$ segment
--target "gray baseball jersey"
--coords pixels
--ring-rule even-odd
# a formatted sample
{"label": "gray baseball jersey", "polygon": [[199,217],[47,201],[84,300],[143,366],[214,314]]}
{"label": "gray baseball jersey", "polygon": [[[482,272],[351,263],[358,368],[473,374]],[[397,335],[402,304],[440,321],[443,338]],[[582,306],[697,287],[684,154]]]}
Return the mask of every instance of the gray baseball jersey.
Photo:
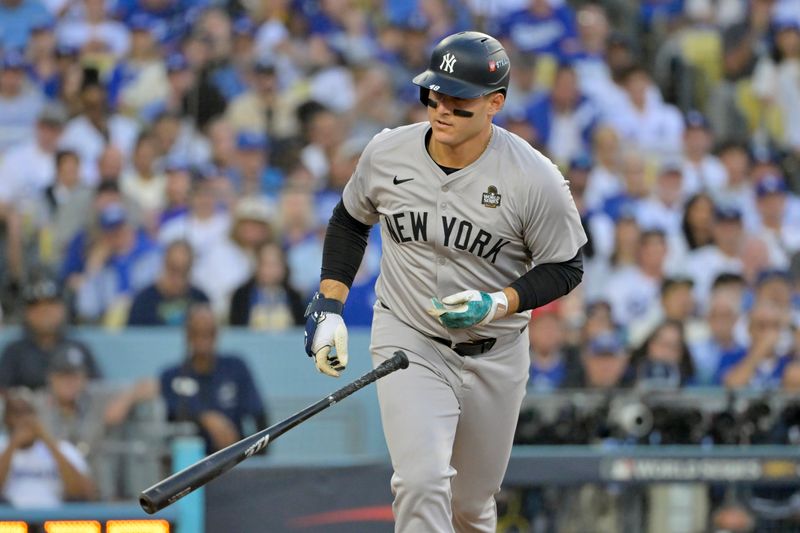
{"label": "gray baseball jersey", "polygon": [[442,297],[467,289],[495,292],[501,290],[537,264],[563,262],[573,258],[587,240],[565,179],[551,162],[516,135],[494,125],[490,143],[479,159],[465,168],[448,175],[432,160],[425,147],[425,135],[431,125],[426,122],[386,130],[375,136],[363,152],[355,172],[342,194],[344,206],[355,219],[370,225],[381,222],[383,252],[376,294],[401,321],[426,335],[449,338],[455,343],[482,338],[498,337],[521,329],[529,321],[530,313],[525,312],[479,327],[462,330],[448,330],[426,312],[433,296]]}

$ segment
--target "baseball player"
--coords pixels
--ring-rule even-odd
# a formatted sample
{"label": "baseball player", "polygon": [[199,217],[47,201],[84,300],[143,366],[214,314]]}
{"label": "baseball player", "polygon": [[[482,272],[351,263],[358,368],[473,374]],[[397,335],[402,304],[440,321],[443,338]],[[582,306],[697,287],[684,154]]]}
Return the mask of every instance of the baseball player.
{"label": "baseball player", "polygon": [[429,69],[414,78],[430,121],[383,131],[369,142],[331,218],[325,239],[320,289],[307,308],[305,348],[321,372],[337,377],[347,364],[347,331],[340,314],[364,252],[370,227],[381,222],[383,249],[371,341],[374,366],[401,349],[408,355],[410,367],[377,383],[384,432],[394,470],[391,483],[396,532],[494,532],[496,523],[495,495],[499,490],[511,451],[513,435],[528,376],[528,335],[524,334],[532,309],[567,294],[582,278],[580,247],[587,241],[566,181],[554,165],[524,141],[491,122],[503,107],[510,74],[510,61],[501,44],[489,35],[470,31],[445,37],[433,50]]}

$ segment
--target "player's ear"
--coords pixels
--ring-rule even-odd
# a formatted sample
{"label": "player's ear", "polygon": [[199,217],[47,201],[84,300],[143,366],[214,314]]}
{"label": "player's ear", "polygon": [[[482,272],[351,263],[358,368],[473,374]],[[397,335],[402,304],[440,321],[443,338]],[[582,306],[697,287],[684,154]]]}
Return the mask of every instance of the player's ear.
{"label": "player's ear", "polygon": [[496,92],[489,95],[489,112],[490,116],[494,116],[502,110],[505,100],[505,94],[501,92]]}

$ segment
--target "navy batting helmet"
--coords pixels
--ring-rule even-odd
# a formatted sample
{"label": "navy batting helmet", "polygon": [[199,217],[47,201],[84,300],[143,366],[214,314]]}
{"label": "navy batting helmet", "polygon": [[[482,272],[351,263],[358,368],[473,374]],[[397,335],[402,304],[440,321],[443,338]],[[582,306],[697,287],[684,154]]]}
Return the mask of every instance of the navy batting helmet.
{"label": "navy batting helmet", "polygon": [[495,92],[501,91],[505,94],[508,87],[510,75],[510,63],[507,53],[499,41],[489,35],[474,31],[465,31],[448,36],[438,43],[432,52],[429,68],[414,78],[412,82],[420,87],[420,101],[427,105],[428,95],[431,90],[457,98],[476,98]]}

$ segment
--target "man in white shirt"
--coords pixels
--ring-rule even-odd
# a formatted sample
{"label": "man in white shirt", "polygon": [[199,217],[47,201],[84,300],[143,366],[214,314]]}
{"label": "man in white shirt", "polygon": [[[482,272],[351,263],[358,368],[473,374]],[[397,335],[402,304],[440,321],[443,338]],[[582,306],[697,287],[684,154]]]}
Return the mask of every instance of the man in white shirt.
{"label": "man in white shirt", "polygon": [[798,199],[791,194],[783,177],[779,175],[766,175],[760,179],[756,185],[757,208],[760,218],[760,225],[756,233],[767,245],[769,252],[769,262],[772,267],[782,269],[788,268],[790,257],[800,249],[800,222],[796,206]]}
{"label": "man in white shirt", "polygon": [[654,229],[645,231],[641,235],[636,265],[624,268],[613,274],[608,281],[603,300],[608,301],[611,305],[614,322],[622,326],[628,326],[634,318],[642,316],[658,297],[660,287],[664,277],[664,270],[663,266],[666,255],[666,239],[663,231]]}
{"label": "man in white shirt", "polygon": [[89,82],[82,88],[81,95],[84,112],[68,122],[61,140],[61,146],[75,151],[80,155],[83,168],[82,173],[89,185],[95,185],[100,177],[98,162],[107,145],[114,145],[121,151],[126,162],[132,151],[138,134],[138,127],[133,120],[118,114],[109,114],[108,96],[105,88],[97,82]]}
{"label": "man in white shirt", "polygon": [[717,276],[722,273],[742,274],[743,270],[743,264],[741,258],[745,241],[741,212],[737,209],[723,206],[716,209],[713,227],[713,238],[714,244],[702,247],[689,253],[687,257],[685,271],[693,278],[695,299],[701,307],[709,300],[712,285]]}
{"label": "man in white shirt", "polygon": [[39,115],[37,120],[34,138],[14,146],[7,151],[0,164],[0,203],[17,205],[38,200],[44,189],[53,183],[55,174],[55,152],[66,118],[65,112],[57,107],[45,107]]}
{"label": "man in white shirt", "polygon": [[121,58],[126,55],[130,47],[130,32],[125,25],[106,16],[106,2],[102,0],[84,0],[83,5],[84,17],[80,19],[67,20],[60,24],[57,36],[59,44],[71,46],[81,49],[89,45],[96,48],[101,47],[112,54],[116,58]]}
{"label": "man in white shirt", "polygon": [[673,106],[665,103],[660,93],[652,82],[649,74],[642,66],[631,66],[622,75],[622,84],[627,96],[622,107],[606,110],[608,114],[607,119],[619,134],[624,143],[631,144],[644,152],[647,157],[657,159],[669,158],[678,156],[682,153],[684,124],[680,112]]}
{"label": "man in white shirt", "polygon": [[680,163],[673,161],[666,161],[661,165],[652,195],[637,206],[637,221],[642,228],[661,228],[666,232],[668,237],[673,238],[681,232],[681,222],[683,214],[682,188],[683,180],[682,169]]}
{"label": "man in white shirt", "polygon": [[45,102],[41,91],[29,80],[25,70],[26,66],[25,58],[17,50],[6,50],[0,56],[0,154],[13,145],[27,140],[32,136],[37,117]]}
{"label": "man in white shirt", "polygon": [[15,391],[6,400],[4,420],[9,433],[0,438],[0,486],[3,499],[18,508],[54,507],[68,501],[90,500],[94,493],[94,484],[89,476],[89,467],[80,452],[71,444],[62,440],[56,440],[44,427],[39,419],[31,402],[22,394]]}
{"label": "man in white shirt", "polygon": [[683,188],[684,198],[701,191],[715,192],[724,188],[727,180],[727,174],[725,168],[716,156],[710,154],[713,138],[709,123],[704,115],[698,111],[692,110],[687,113],[685,117],[683,171]]}

